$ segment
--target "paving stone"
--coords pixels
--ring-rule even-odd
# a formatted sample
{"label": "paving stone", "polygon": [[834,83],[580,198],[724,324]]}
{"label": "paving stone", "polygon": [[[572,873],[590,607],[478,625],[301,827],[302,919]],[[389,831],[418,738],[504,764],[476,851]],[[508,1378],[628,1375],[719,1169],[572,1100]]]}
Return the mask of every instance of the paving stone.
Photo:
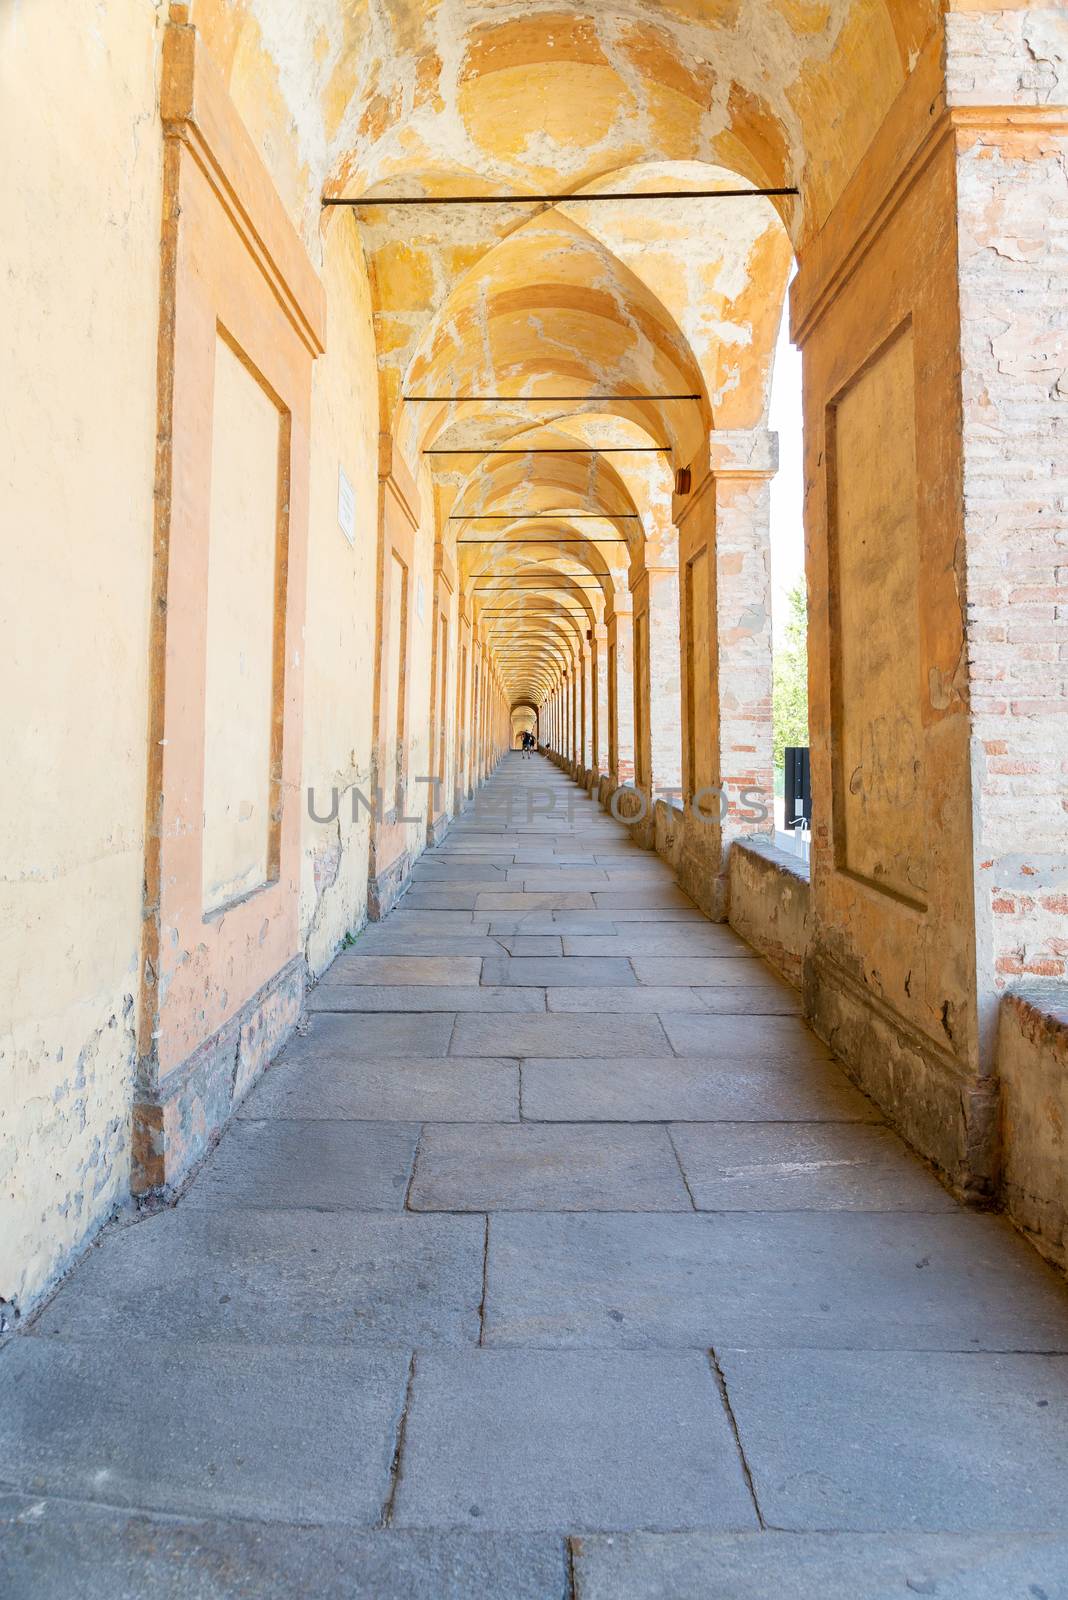
{"label": "paving stone", "polygon": [[[593,919],[602,918],[605,924],[649,923],[653,925],[687,923],[700,927],[711,927],[703,913],[687,900],[685,904],[660,905],[656,906],[621,904],[608,908],[603,903],[605,895],[597,895],[598,906],[590,915]],[[586,929],[571,930],[594,933],[599,930],[599,923],[594,919]],[[617,899],[630,900],[634,896],[624,891],[617,891]]]}
{"label": "paving stone", "polygon": [[763,1516],[775,1528],[876,1531],[900,1528],[950,1532],[1068,1531],[1068,1356],[889,1351],[720,1351],[727,1389]]}
{"label": "paving stone", "polygon": [[409,1208],[418,1211],[554,1210],[559,1211],[692,1210],[666,1130],[650,1126],[531,1124],[483,1126],[451,1124],[424,1126],[408,1199]]}
{"label": "paving stone", "polygon": [[747,1063],[736,1067],[714,1058],[650,1059],[631,1056],[599,1059],[527,1059],[522,1063],[523,1115],[532,1120],[751,1122],[879,1122],[882,1116],[875,1104],[855,1090],[835,1067],[822,1063],[800,1066]]}
{"label": "paving stone", "polygon": [[[476,957],[501,954],[501,942],[487,935],[473,935],[446,932],[410,933],[398,929],[390,920],[360,933],[353,949],[355,954],[410,956]],[[323,977],[333,972],[332,966]]]}
{"label": "paving stone", "polygon": [[[691,928],[700,939],[705,928],[711,927],[700,914],[668,909],[662,910],[622,910],[614,913],[595,910],[515,913],[521,924],[519,931],[534,933],[556,933],[571,937],[611,938],[615,934],[629,933],[640,953],[651,948],[643,939],[644,934],[670,930],[677,934]],[[564,953],[579,955],[627,955],[631,953],[624,945],[615,950],[575,949]],[[492,933],[500,931],[498,916],[494,914],[489,928]]]}
{"label": "paving stone", "polygon": [[580,920],[595,913],[573,912],[515,912],[509,915],[503,913],[493,914],[489,925],[492,936],[554,936],[558,938],[566,931],[572,918]]}
{"label": "paving stone", "polygon": [[519,1070],[517,1062],[483,1057],[468,1061],[451,1058],[410,1059],[388,1058],[382,1061],[280,1061],[271,1066],[239,1109],[238,1117],[257,1120],[272,1117],[414,1122],[431,1121],[507,1122],[519,1119]]}
{"label": "paving stone", "polygon": [[110,1229],[33,1324],[33,1335],[83,1339],[156,1340],[362,1346],[371,1344],[418,1345],[479,1343],[485,1229],[480,1218],[369,1214],[358,1217],[311,1211],[190,1210],[181,1205],[129,1226]]}
{"label": "paving stone", "polygon": [[395,1525],[501,1528],[519,1531],[698,1527],[749,1528],[755,1517],[730,1429],[707,1359],[699,1353],[655,1354],[478,1350],[418,1355],[405,1435],[404,1461],[395,1502]]}
{"label": "paving stone", "polygon": [[492,881],[504,881],[506,872],[513,866],[512,854],[495,855],[481,854],[475,864],[443,858],[419,861],[412,869],[412,882],[424,885],[464,880],[476,875]]}
{"label": "paving stone", "polygon": [[[518,935],[502,940],[504,950],[511,956],[517,958],[554,957],[562,955],[562,938],[558,935],[528,936]],[[498,945],[497,955],[502,946]]]}
{"label": "paving stone", "polygon": [[707,957],[695,956],[685,957],[672,954],[667,956],[633,956],[634,970],[640,983],[652,985],[700,985],[705,987],[732,986],[748,986],[777,992],[787,986],[759,961],[747,958],[735,959],[721,955]]}
{"label": "paving stone", "polygon": [[507,881],[503,872],[492,873],[477,866],[464,873],[454,873],[424,877],[414,880],[411,889],[405,892],[404,903],[409,904],[412,893],[417,893],[420,897],[427,893],[447,894],[459,897],[506,888]]}
{"label": "paving stone", "polygon": [[1067,1351],[1068,1347],[1068,1289],[998,1217],[958,1214],[794,1214],[499,1216],[491,1217],[485,1343],[630,1348],[668,1347],[831,1348]]}
{"label": "paving stone", "polygon": [[333,1059],[342,1061],[386,1057],[443,1057],[447,1053],[453,1029],[452,1014],[378,1014],[363,1012],[358,1014],[322,1014],[313,1016],[307,1026],[290,1037],[279,1058],[288,1062]]}
{"label": "paving stone", "polygon": [[16,1600],[208,1600],[405,1600],[564,1600],[569,1593],[566,1548],[562,1537],[299,1527],[293,1524],[172,1518],[24,1496],[0,1496],[0,1537],[5,1549],[5,1580]]}
{"label": "paving stone", "polygon": [[17,1338],[0,1358],[0,1457],[9,1486],[39,1494],[171,1512],[369,1526],[377,1523],[388,1491],[392,1456],[407,1383],[409,1354],[401,1349],[345,1350],[316,1346],[139,1343],[116,1337],[94,1341]]}
{"label": "paving stone", "polygon": [[698,1210],[778,1211],[816,1209],[878,1211],[905,1209],[917,1211],[956,1210],[957,1202],[888,1127],[857,1123],[748,1123],[686,1122],[672,1128],[672,1138]]}
{"label": "paving stone", "polygon": [[372,932],[379,929],[394,932],[441,934],[456,931],[466,936],[485,936],[488,931],[488,918],[475,918],[473,911],[427,910],[408,909],[403,901],[389,916],[385,922],[373,924],[364,932]]}
{"label": "paving stone", "polygon": [[541,958],[513,958],[487,959],[482,977],[486,983],[523,986],[531,985],[624,986],[637,987],[637,981],[628,959],[573,958],[559,955]]}
{"label": "paving stone", "polygon": [[899,1531],[891,1535],[757,1533],[753,1534],[634,1534],[578,1537],[572,1544],[577,1595],[583,1600],[777,1600],[888,1600],[926,1594],[944,1600],[1068,1600],[1068,1540],[1053,1536],[919,1534]]}
{"label": "paving stone", "polygon": [[412,886],[404,895],[404,906],[410,910],[473,911],[480,891],[473,889],[463,889],[448,887],[439,888],[419,886]]}
{"label": "paving stone", "polygon": [[706,1008],[695,990],[683,987],[671,988],[651,988],[635,984],[631,987],[551,988],[547,989],[547,1003],[549,1011],[587,1012],[594,1008],[603,1012],[633,1014],[656,1014],[673,1011],[705,1012]]}
{"label": "paving stone", "polygon": [[482,914],[493,911],[526,911],[594,908],[592,894],[588,891],[562,889],[538,893],[529,893],[522,891],[492,891],[479,893],[475,902],[478,911]]}
{"label": "paving stone", "polygon": [[491,1345],[634,1349],[684,1347],[707,1350],[714,1345],[715,1311],[720,1299],[715,1241],[718,1218],[684,1214],[493,1215],[490,1220],[486,1283],[484,1344]]}
{"label": "paving stone", "polygon": [[184,1208],[232,1206],[274,1210],[307,1207],[324,1210],[402,1210],[419,1131],[418,1125],[381,1122],[301,1120],[238,1120],[233,1122],[183,1198]]}
{"label": "paving stone", "polygon": [[353,951],[340,954],[319,981],[326,985],[476,985],[480,982],[482,965],[481,958],[413,955],[388,955],[365,954]]}
{"label": "paving stone", "polygon": [[725,1061],[747,1058],[800,1063],[831,1060],[829,1052],[800,1019],[790,1016],[713,1014],[702,1015],[679,1015],[665,1019],[664,1027],[675,1053],[681,1056],[722,1056]]}
{"label": "paving stone", "polygon": [[457,1015],[450,1050],[457,1056],[507,1055],[545,1057],[602,1057],[613,1050],[652,1057],[669,1057],[672,1051],[658,1017],[627,1017],[599,1014],[583,1016],[544,1013],[509,1017]]}
{"label": "paving stone", "polygon": [[373,987],[337,983],[317,986],[307,995],[307,1010],[313,1014],[323,1012],[395,1013],[470,1012],[512,1012],[545,1011],[544,992],[531,986],[525,988],[487,984],[480,986],[444,987],[433,984]]}
{"label": "paving stone", "polygon": [[745,959],[757,965],[756,955],[726,929],[706,922],[703,926],[673,922],[657,925],[621,923],[615,935],[600,933],[565,935],[564,954],[571,956],[609,956],[614,954],[631,957],[667,956]]}
{"label": "paving stone", "polygon": [[541,848],[528,848],[516,851],[512,862],[513,866],[587,866],[592,861],[589,853],[583,850],[557,850]]}
{"label": "paving stone", "polygon": [[663,885],[644,888],[631,888],[594,892],[595,905],[599,909],[617,910],[628,909],[632,910],[643,909],[686,908],[695,909],[689,897],[668,878]]}
{"label": "paving stone", "polygon": [[719,1015],[791,1015],[800,1017],[803,1012],[802,997],[798,991],[784,984],[753,986],[695,987],[694,991],[700,998],[705,1009]]}
{"label": "paving stone", "polygon": [[587,865],[579,866],[573,863],[558,863],[552,866],[543,863],[536,867],[514,865],[508,869],[506,876],[509,885],[521,887],[528,892],[555,892],[559,889],[583,889],[608,886],[608,875],[605,869]]}

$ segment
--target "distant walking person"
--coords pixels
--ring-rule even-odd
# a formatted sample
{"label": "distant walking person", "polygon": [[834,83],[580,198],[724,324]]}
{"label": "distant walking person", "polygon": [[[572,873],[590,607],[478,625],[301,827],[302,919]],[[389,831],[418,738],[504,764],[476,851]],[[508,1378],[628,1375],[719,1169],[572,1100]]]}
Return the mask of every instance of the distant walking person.
{"label": "distant walking person", "polygon": [[530,758],[535,748],[535,739],[532,732],[527,731],[522,734],[522,754],[524,759]]}

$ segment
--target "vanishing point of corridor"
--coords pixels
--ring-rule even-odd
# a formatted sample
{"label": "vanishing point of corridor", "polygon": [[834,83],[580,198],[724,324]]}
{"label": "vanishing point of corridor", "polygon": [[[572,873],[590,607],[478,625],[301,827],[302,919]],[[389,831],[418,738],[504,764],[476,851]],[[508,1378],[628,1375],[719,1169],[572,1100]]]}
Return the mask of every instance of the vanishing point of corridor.
{"label": "vanishing point of corridor", "polygon": [[1056,1600],[1068,1593],[1068,1308],[1064,1286],[1001,1217],[962,1210],[841,1073],[800,1019],[798,998],[728,928],[705,921],[655,857],[545,760],[509,755],[440,848],[426,853],[400,906],[341,953],[309,997],[309,1019],[262,1078],[176,1205],[112,1227],[0,1362],[0,1474],[7,1484],[4,1593],[86,1600],[432,1596],[519,1600],[746,1600],[926,1595],[963,1600]]}

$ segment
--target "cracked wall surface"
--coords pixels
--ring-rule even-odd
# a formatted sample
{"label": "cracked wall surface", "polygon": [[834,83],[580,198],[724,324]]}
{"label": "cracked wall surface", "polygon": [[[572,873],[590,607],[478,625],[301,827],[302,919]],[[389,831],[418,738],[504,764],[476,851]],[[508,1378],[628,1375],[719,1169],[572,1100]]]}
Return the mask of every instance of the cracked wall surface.
{"label": "cracked wall surface", "polygon": [[4,442],[2,561],[11,576],[0,583],[5,662],[0,712],[7,772],[0,813],[0,1300],[28,1305],[127,1189],[142,891],[148,609],[155,400],[161,142],[157,105],[162,10],[142,0],[119,0],[78,19],[71,5],[5,6],[0,14],[0,190],[6,215],[20,223],[5,230],[5,269],[0,278],[0,409]]}

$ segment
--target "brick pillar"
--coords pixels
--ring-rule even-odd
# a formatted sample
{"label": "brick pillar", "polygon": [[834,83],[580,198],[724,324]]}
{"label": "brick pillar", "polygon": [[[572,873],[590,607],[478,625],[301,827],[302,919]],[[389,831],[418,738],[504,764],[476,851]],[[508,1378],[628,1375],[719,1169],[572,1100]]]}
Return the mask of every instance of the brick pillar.
{"label": "brick pillar", "polygon": [[809,680],[815,822],[805,1007],[861,1084],[960,1192],[983,1197],[997,1185],[996,1010],[1005,987],[1063,975],[1068,939],[1068,843],[1064,799],[1063,565],[1066,532],[1064,300],[1068,269],[1064,208],[1068,88],[1062,11],[1024,8],[949,12],[811,248],[802,256],[792,293],[792,332],[804,351],[806,542],[810,604]]}
{"label": "brick pillar", "polygon": [[573,656],[568,671],[568,758],[573,768],[577,764],[579,741],[579,693],[577,680],[579,669],[579,663],[577,656]]}
{"label": "brick pillar", "polygon": [[604,623],[594,625],[592,630],[593,636],[591,644],[592,722],[591,765],[596,772],[604,772],[608,764],[608,730],[609,726],[608,685],[608,631]]}
{"label": "brick pillar", "polygon": [[[956,110],[956,163],[963,417],[964,555],[967,591],[966,655],[972,726],[971,763],[979,1024],[982,1055],[992,1054],[998,1001],[1004,990],[1068,975],[1068,299],[1068,115],[1068,25],[1052,11],[1035,9],[947,18],[947,94]],[[988,111],[992,87],[1005,102],[1000,115]]]}
{"label": "brick pillar", "polygon": [[686,813],[679,863],[680,882],[710,916],[723,918],[728,912],[729,854],[733,839],[774,832],[771,707],[770,482],[778,465],[776,436],[760,430],[713,433],[700,460],[691,466],[692,493],[674,498],[674,513],[679,532],[682,684],[682,767]]}
{"label": "brick pillar", "polygon": [[580,659],[581,681],[581,716],[580,720],[581,742],[580,766],[587,771],[593,764],[593,749],[594,735],[593,731],[594,709],[593,658],[592,641],[588,641],[582,647]]}
{"label": "brick pillar", "polygon": [[613,610],[606,618],[608,655],[609,741],[609,773],[615,786],[632,783],[634,778],[633,667],[633,620],[629,595],[616,597]]}
{"label": "brick pillar", "polygon": [[458,601],[455,708],[456,739],[454,769],[454,810],[458,815],[470,797],[469,766],[471,686],[472,635],[468,598],[461,591]]}
{"label": "brick pillar", "polygon": [[634,699],[636,784],[654,801],[660,792],[681,788],[681,719],[679,629],[679,587],[677,566],[663,564],[641,570],[631,581],[634,612]]}

